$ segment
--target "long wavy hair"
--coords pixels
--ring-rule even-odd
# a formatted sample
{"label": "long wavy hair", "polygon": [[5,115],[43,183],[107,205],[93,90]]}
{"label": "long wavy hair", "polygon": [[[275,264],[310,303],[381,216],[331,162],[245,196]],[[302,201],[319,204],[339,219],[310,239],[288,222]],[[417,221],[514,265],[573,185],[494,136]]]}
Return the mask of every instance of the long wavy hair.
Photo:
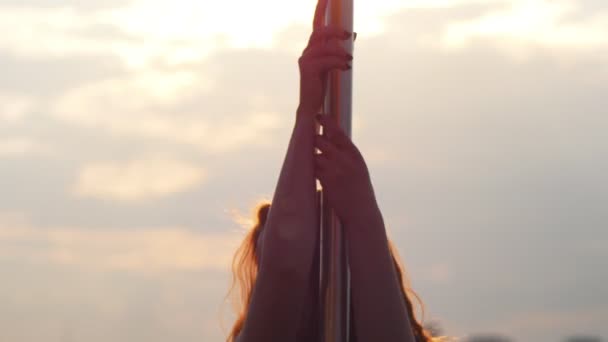
{"label": "long wavy hair", "polygon": [[[254,210],[255,214],[253,227],[248,232],[234,255],[232,265],[232,283],[227,296],[231,299],[237,318],[227,338],[226,342],[234,342],[241,331],[248,313],[252,292],[258,273],[258,260],[257,241],[261,231],[265,224],[271,205],[267,202],[262,202],[256,206]],[[418,295],[412,290],[396,249],[389,239],[389,248],[397,274],[404,300],[406,304],[416,342],[438,342],[444,340],[440,338],[434,338],[429,331],[424,328],[414,310],[411,297],[419,304],[423,317],[424,315],[424,306]]]}

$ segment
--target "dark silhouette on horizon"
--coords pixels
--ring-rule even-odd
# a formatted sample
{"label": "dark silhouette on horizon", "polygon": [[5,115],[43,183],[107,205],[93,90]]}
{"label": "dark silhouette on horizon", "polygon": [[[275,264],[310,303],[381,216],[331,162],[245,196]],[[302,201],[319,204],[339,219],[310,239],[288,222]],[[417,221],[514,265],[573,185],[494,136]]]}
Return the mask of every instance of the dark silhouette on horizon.
{"label": "dark silhouette on horizon", "polygon": [[469,337],[465,342],[513,342],[513,340],[507,337],[499,335],[485,334],[484,335],[480,335],[474,336]]}
{"label": "dark silhouette on horizon", "polygon": [[[572,336],[565,340],[565,342],[602,342],[602,340],[600,337],[594,336]],[[608,323],[608,317],[607,319],[607,325]]]}

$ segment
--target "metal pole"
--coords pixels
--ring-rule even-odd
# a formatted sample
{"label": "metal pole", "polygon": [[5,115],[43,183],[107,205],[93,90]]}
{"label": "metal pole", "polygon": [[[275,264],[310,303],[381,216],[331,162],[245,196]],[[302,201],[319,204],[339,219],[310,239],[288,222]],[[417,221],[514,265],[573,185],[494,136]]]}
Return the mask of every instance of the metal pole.
{"label": "metal pole", "polygon": [[[320,225],[321,232],[320,265],[320,304],[321,316],[320,329],[322,342],[348,342],[350,338],[350,277],[346,249],[346,242],[343,232],[343,228],[334,212],[327,204],[323,192],[320,201],[321,220]],[[328,84],[324,109],[326,113],[336,120],[349,137],[352,137],[352,69],[348,71],[334,70],[328,76]],[[329,0],[326,15],[326,24],[338,25],[349,32],[353,32],[353,0]],[[344,41],[344,46],[349,53],[353,53],[354,37]]]}

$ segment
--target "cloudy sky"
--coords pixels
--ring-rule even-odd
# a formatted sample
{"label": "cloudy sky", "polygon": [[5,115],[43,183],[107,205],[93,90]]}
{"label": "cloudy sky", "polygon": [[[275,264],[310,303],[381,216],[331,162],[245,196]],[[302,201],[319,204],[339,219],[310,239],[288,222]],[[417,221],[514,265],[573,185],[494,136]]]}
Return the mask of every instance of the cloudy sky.
{"label": "cloudy sky", "polygon": [[[234,0],[228,1],[188,0],[0,0],[0,203],[0,342],[222,341],[221,317],[229,328],[231,316],[220,309],[229,281],[228,262],[244,231],[243,225],[257,201],[272,197],[297,107],[298,83],[297,59],[308,37],[315,0]],[[426,304],[427,320],[438,320],[446,333],[455,336],[493,332],[511,336],[520,341],[556,342],[569,335],[584,334],[608,337],[608,137],[608,3],[602,0],[388,0],[356,2],[357,39],[354,67],[354,139],[367,160],[388,229],[406,263],[413,286]]]}

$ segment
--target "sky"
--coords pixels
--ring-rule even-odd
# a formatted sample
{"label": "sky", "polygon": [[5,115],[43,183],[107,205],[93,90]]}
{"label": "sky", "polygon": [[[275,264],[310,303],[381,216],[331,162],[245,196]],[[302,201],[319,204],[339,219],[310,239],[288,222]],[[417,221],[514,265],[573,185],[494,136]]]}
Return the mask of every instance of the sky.
{"label": "sky", "polygon": [[[272,197],[293,124],[298,97],[298,59],[310,32],[315,1],[99,0],[0,0],[0,205],[0,341],[23,342],[132,341],[222,341],[231,322],[230,306],[221,306],[230,281],[229,262],[257,202]],[[353,139],[366,159],[389,234],[398,247],[414,289],[425,303],[427,322],[437,321],[451,337],[495,333],[520,341],[557,342],[572,334],[608,337],[608,196],[608,101],[608,3],[602,0],[388,0],[355,2],[356,41],[354,67]]]}

